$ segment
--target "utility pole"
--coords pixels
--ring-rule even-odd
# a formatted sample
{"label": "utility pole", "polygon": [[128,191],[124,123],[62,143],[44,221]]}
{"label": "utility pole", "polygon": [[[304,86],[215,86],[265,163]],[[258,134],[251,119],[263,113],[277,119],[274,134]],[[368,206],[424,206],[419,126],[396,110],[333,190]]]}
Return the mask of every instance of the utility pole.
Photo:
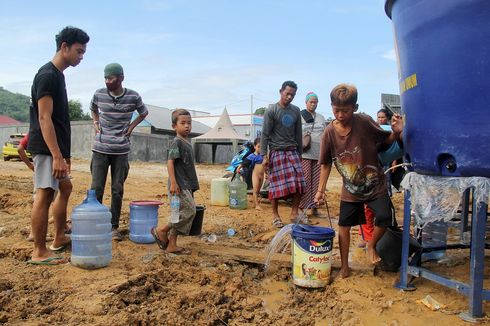
{"label": "utility pole", "polygon": [[252,136],[253,134],[253,95],[251,95],[251,99],[250,116],[250,137],[252,142],[256,135]]}

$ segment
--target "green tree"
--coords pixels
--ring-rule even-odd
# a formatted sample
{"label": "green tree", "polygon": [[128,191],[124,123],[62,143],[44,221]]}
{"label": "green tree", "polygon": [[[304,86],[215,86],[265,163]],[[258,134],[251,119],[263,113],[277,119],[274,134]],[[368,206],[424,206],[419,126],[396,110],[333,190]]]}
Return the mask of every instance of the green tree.
{"label": "green tree", "polygon": [[85,120],[91,120],[91,116],[87,113],[83,113],[82,106],[79,100],[69,100],[68,107],[69,105],[69,115],[70,121]]}
{"label": "green tree", "polygon": [[267,107],[261,107],[257,109],[254,114],[257,115],[262,115],[260,116],[264,115],[266,108]]}

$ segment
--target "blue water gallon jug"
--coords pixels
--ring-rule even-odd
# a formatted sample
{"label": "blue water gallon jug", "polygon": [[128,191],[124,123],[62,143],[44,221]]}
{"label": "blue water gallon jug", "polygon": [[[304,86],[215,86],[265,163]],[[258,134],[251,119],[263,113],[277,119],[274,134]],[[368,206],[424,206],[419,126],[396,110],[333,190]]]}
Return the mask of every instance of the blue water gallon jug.
{"label": "blue water gallon jug", "polygon": [[232,180],[229,184],[229,207],[232,209],[247,209],[247,184],[241,180],[238,174],[235,174]]}
{"label": "blue water gallon jug", "polygon": [[130,212],[129,227],[130,231],[129,236],[130,240],[136,243],[151,243],[155,242],[155,240],[151,233],[151,229],[157,226],[158,222],[158,209],[162,202],[158,201],[151,201],[146,200],[142,201],[132,201],[130,204]]}
{"label": "blue water gallon jug", "polygon": [[405,152],[415,171],[422,174],[463,177],[474,176],[490,177],[490,130],[489,125],[490,77],[490,0],[387,0],[385,4],[386,12],[393,22],[395,35],[395,45],[398,63],[402,113],[405,121],[404,134]]}
{"label": "blue water gallon jug", "polygon": [[111,213],[109,209],[96,200],[95,190],[88,190],[84,202],[73,209],[71,217],[72,223],[72,232],[71,237],[72,243],[71,264],[86,269],[94,269],[104,267],[108,265],[112,258]]}

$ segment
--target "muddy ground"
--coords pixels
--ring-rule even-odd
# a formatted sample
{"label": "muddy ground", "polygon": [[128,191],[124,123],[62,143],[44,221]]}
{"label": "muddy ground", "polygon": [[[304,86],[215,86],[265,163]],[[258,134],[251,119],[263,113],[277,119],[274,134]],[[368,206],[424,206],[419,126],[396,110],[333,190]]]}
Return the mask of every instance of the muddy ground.
{"label": "muddy ground", "polygon": [[[83,270],[69,264],[55,267],[27,265],[32,245],[25,240],[29,225],[29,216],[32,203],[32,173],[20,162],[0,162],[0,323],[15,325],[243,325],[430,325],[464,325],[458,314],[468,309],[468,300],[457,292],[423,279],[414,280],[417,290],[413,292],[401,292],[393,287],[399,274],[376,271],[366,262],[364,252],[356,247],[360,237],[353,231],[352,256],[353,275],[347,279],[337,278],[338,268],[333,268],[330,286],[315,290],[296,287],[292,284],[288,253],[276,256],[267,274],[263,269],[264,250],[278,230],[271,226],[270,205],[263,203],[263,212],[252,209],[236,211],[223,207],[210,207],[210,180],[223,174],[223,166],[199,165],[198,171],[201,187],[197,202],[206,204],[203,231],[203,236],[180,238],[180,243],[193,251],[189,256],[179,256],[163,253],[156,244],[143,245],[131,242],[128,238],[129,205],[131,200],[154,199],[166,201],[166,170],[163,164],[132,163],[125,190],[122,217],[122,230],[126,236],[124,241],[113,244],[113,259],[108,267],[97,270]],[[431,263],[426,266],[459,280],[466,281],[469,271],[469,250],[456,250],[440,263]],[[70,201],[69,210],[81,203],[90,184],[89,161],[74,161],[72,171],[74,188]],[[335,173],[329,183],[328,203],[335,227],[337,221],[340,179]],[[429,295],[447,307],[434,312],[416,302]],[[485,287],[490,288],[490,254],[487,250],[485,277]],[[167,204],[159,209],[159,223],[166,223],[169,208]],[[402,194],[396,194],[394,200],[400,222],[402,204]],[[337,239],[335,239],[334,266],[339,266]],[[319,225],[329,226],[328,218],[317,218]],[[218,235],[214,244],[204,239],[210,234]],[[287,216],[289,207],[283,203],[280,208],[283,215]],[[225,234],[230,227],[237,233],[231,238]],[[486,301],[484,308],[485,314],[490,315],[490,303]],[[486,316],[481,323],[489,323],[490,319]]]}

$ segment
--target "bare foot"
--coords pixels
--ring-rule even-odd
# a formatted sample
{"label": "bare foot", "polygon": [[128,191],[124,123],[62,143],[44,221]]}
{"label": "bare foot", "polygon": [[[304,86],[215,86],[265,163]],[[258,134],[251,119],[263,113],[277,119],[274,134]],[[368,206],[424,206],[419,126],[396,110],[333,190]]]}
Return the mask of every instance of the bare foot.
{"label": "bare foot", "polygon": [[351,275],[351,271],[349,267],[347,266],[348,267],[343,267],[340,269],[339,276],[342,278],[347,278]]}
{"label": "bare foot", "polygon": [[256,210],[260,210],[261,212],[262,208],[260,206],[256,205],[255,208]]}
{"label": "bare foot", "polygon": [[191,254],[191,251],[188,249],[180,247],[176,247],[172,248],[167,248],[166,253],[170,253],[180,255],[187,255]]}
{"label": "bare foot", "polygon": [[373,246],[369,245],[369,242],[367,247],[368,251],[368,257],[371,262],[373,265],[376,264],[381,261],[381,259]]}

